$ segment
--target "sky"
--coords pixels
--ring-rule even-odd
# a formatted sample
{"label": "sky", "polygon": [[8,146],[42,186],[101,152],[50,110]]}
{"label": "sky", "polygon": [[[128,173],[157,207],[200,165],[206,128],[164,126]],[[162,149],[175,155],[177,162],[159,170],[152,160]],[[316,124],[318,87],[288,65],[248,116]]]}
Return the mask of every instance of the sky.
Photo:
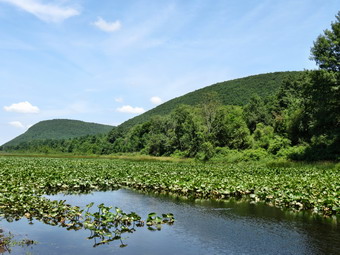
{"label": "sky", "polygon": [[215,83],[262,73],[311,69],[316,69],[315,63],[309,59],[310,49],[318,35],[330,26],[340,8],[340,0],[145,0],[0,0],[0,145],[25,132],[29,127],[42,120],[57,119],[73,119],[104,124],[117,125],[129,119],[173,98]]}

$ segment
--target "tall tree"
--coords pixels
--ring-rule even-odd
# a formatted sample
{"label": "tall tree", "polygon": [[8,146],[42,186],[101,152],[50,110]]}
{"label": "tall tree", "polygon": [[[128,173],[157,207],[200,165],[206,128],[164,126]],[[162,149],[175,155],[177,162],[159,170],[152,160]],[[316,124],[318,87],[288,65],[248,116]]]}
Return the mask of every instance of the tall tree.
{"label": "tall tree", "polygon": [[311,72],[311,78],[309,86],[306,87],[306,105],[307,109],[312,115],[314,120],[313,127],[315,133],[327,133],[333,129],[337,129],[339,132],[340,122],[340,11],[336,17],[336,21],[331,24],[331,30],[326,29],[323,34],[318,37],[311,50],[311,59],[315,60],[321,70]]}
{"label": "tall tree", "polygon": [[327,29],[325,30],[323,35],[320,35],[314,43],[314,45],[311,50],[311,59],[316,61],[320,68],[328,71],[339,72],[340,70],[340,10],[336,16],[336,21],[331,24],[331,30]]}
{"label": "tall tree", "polygon": [[320,155],[321,151],[326,159],[337,158],[340,154],[340,11],[336,17],[336,21],[331,24],[331,30],[326,29],[323,34],[318,37],[311,50],[311,59],[315,60],[320,69],[310,72],[310,79],[306,84],[304,92],[304,109],[306,114],[310,116],[309,131],[310,129],[312,150],[314,150],[314,155]]}
{"label": "tall tree", "polygon": [[213,130],[213,124],[215,121],[217,117],[218,108],[221,106],[221,103],[218,96],[217,92],[213,91],[213,92],[206,93],[203,95],[202,102],[203,102],[200,107],[201,108],[201,112],[204,124],[206,128],[208,139],[211,135]]}
{"label": "tall tree", "polygon": [[268,112],[268,108],[265,103],[264,100],[257,95],[253,95],[250,99],[249,103],[244,107],[244,113],[243,111],[244,118],[250,131],[252,132],[256,129],[256,125],[259,123],[263,123],[267,125],[270,124],[271,120],[271,116]]}

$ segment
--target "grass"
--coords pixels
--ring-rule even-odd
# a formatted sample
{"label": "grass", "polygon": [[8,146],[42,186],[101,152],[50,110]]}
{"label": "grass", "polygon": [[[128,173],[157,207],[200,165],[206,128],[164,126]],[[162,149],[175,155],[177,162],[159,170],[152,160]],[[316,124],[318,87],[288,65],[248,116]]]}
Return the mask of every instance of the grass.
{"label": "grass", "polygon": [[175,162],[191,162],[195,159],[188,158],[184,158],[165,156],[155,156],[147,155],[136,153],[120,153],[108,155],[99,155],[95,154],[91,155],[87,154],[86,155],[62,153],[58,154],[54,154],[48,153],[49,154],[40,153],[42,154],[36,153],[16,153],[0,152],[0,156],[13,157],[17,157],[40,158],[67,158],[82,159],[80,158],[89,159],[117,159],[137,161],[152,161]]}

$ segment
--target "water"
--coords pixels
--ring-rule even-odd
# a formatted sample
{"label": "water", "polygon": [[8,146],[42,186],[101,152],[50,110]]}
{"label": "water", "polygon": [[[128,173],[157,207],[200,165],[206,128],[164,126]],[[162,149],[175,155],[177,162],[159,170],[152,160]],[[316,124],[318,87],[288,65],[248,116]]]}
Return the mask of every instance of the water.
{"label": "water", "polygon": [[91,202],[119,207],[125,212],[135,212],[144,218],[151,212],[162,213],[174,213],[176,221],[172,226],[163,226],[162,230],[153,232],[144,227],[131,234],[123,235],[127,238],[123,242],[129,246],[120,249],[120,240],[93,248],[94,240],[86,240],[90,234],[88,230],[70,231],[60,227],[55,227],[36,222],[32,225],[27,224],[26,219],[11,223],[0,221],[0,227],[15,234],[16,238],[27,238],[35,240],[38,244],[27,247],[13,247],[11,254],[128,254],[160,254],[164,255],[171,254],[289,254],[340,254],[340,230],[336,223],[326,219],[308,214],[296,214],[261,204],[253,205],[246,202],[240,202],[233,200],[228,202],[187,200],[152,194],[139,193],[131,190],[122,189],[117,191],[105,192],[97,192],[87,195],[61,195],[50,196],[51,199],[62,199],[73,205],[84,206]]}

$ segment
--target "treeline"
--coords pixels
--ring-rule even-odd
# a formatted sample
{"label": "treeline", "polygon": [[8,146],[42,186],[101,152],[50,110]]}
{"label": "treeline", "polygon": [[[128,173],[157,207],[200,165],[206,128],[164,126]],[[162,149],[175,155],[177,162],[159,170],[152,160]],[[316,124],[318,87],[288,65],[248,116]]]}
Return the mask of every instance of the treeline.
{"label": "treeline", "polygon": [[224,105],[236,105],[243,106],[247,104],[253,95],[257,94],[259,97],[263,98],[275,95],[283,81],[296,78],[302,73],[299,71],[287,71],[285,72],[279,72],[260,74],[214,84],[197,90],[176,98],[170,100],[142,114],[128,120],[120,125],[124,128],[130,128],[135,125],[143,123],[147,121],[152,117],[158,115],[164,116],[169,114],[180,105],[198,106],[206,94],[216,94],[217,99]]}
{"label": "treeline", "polygon": [[[226,157],[230,155],[242,157],[244,159],[254,160],[269,156],[286,157],[296,160],[336,160],[339,156],[339,127],[337,123],[339,115],[333,100],[324,100],[318,93],[327,92],[324,86],[320,86],[319,80],[328,77],[329,86],[336,85],[331,81],[339,81],[339,74],[332,71],[320,70],[316,71],[307,71],[301,75],[299,79],[288,80],[283,83],[278,93],[274,96],[263,99],[256,95],[251,98],[249,103],[243,107],[239,106],[225,106],[220,103],[215,93],[206,94],[204,102],[197,107],[185,105],[178,106],[171,114],[164,116],[156,116],[145,122],[134,126],[127,130],[121,127],[116,127],[107,135],[91,135],[78,138],[62,140],[38,140],[24,143],[11,147],[7,147],[5,151],[15,151],[45,153],[103,154],[138,152],[156,156],[168,156],[195,157],[202,160],[207,160],[213,157]],[[316,96],[320,102],[316,103]],[[332,93],[329,97],[336,96]]]}
{"label": "treeline", "polygon": [[84,136],[88,135],[107,134],[111,130],[113,126],[106,125],[94,123],[85,122],[76,120],[60,119],[56,119],[52,120],[42,121],[36,124],[31,127],[23,134],[17,137],[4,145],[4,147],[17,145],[24,142],[31,142],[37,140],[53,139],[55,140],[62,139],[66,139]]}
{"label": "treeline", "polygon": [[176,155],[186,157],[194,157],[205,160],[215,157],[226,157],[239,154],[241,158],[257,159],[268,156],[285,157],[297,160],[340,160],[340,47],[340,11],[335,22],[331,24],[331,30],[326,30],[315,41],[311,51],[311,57],[319,66],[318,70],[301,72],[297,77],[288,78],[282,83],[278,92],[273,96],[266,97],[252,96],[246,106],[226,106],[220,102],[218,92],[205,93],[203,102],[197,106],[180,105],[169,114],[164,116],[155,116],[141,124],[135,125],[129,129],[119,126],[113,129],[107,136],[90,136],[73,139],[56,141],[48,140],[20,144],[16,146],[3,148],[7,151],[54,152],[105,154],[128,152],[139,152],[156,156],[169,155]]}

